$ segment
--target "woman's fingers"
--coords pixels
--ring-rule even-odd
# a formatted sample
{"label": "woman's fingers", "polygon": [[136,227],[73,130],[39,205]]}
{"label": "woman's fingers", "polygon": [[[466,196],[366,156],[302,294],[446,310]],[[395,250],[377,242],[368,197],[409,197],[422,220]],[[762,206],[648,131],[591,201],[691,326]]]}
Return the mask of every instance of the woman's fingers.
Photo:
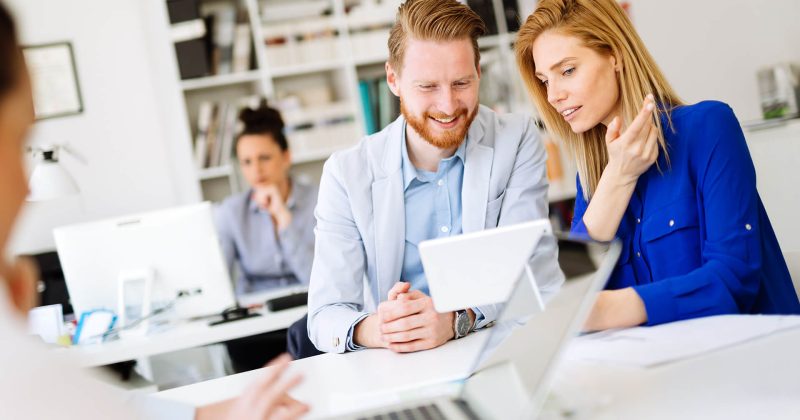
{"label": "woman's fingers", "polygon": [[653,124],[647,140],[647,144],[646,151],[647,151],[646,158],[651,163],[656,161],[658,154],[659,145],[658,140],[659,128]]}
{"label": "woman's fingers", "polygon": [[617,115],[609,124],[606,133],[605,137],[606,145],[617,139],[620,135],[620,128],[621,124],[620,119]]}
{"label": "woman's fingers", "polygon": [[633,143],[640,139],[643,143],[647,139],[649,131],[648,123],[652,123],[652,117],[655,106],[652,94],[648,94],[644,100],[641,109],[629,126],[622,130],[622,124],[619,116],[615,117],[608,125],[605,138],[606,145],[621,137],[625,137],[625,142]]}
{"label": "woman's fingers", "polygon": [[636,147],[635,149],[636,155],[645,159],[649,154],[649,139],[657,130],[657,129],[651,120],[643,128],[640,132],[635,142]]}
{"label": "woman's fingers", "polygon": [[625,129],[626,133],[630,131],[631,134],[640,133],[646,126],[647,122],[652,122],[652,117],[655,107],[652,94],[648,94],[644,100],[643,105],[640,111],[634,119],[630,126]]}

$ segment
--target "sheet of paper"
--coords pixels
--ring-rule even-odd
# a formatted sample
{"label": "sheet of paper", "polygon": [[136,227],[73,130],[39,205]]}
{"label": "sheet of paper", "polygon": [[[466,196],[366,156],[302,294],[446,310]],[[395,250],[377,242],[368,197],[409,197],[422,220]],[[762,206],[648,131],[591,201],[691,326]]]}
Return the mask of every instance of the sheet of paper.
{"label": "sheet of paper", "polygon": [[45,306],[35,307],[29,311],[28,320],[28,329],[29,333],[39,335],[44,342],[53,344],[57,342],[58,338],[62,333],[63,323],[62,304],[54,304]]}
{"label": "sheet of paper", "polygon": [[678,322],[652,327],[642,327],[620,330],[612,330],[582,336],[573,341],[566,354],[567,360],[582,360],[647,367],[659,365],[692,357],[769,335],[782,330],[800,327],[800,316],[746,315],[722,315]]}

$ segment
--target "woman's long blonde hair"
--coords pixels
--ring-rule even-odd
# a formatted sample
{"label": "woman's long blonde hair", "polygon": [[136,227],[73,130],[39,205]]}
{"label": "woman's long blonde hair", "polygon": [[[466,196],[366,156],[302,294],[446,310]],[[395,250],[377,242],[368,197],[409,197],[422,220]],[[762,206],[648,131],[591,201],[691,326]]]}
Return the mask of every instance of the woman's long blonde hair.
{"label": "woman's long blonde hair", "polygon": [[[584,46],[604,55],[614,55],[622,66],[617,76],[620,89],[622,126],[626,127],[640,111],[645,96],[650,92],[654,95],[658,114],[666,114],[666,120],[671,128],[670,110],[682,103],[669,84],[633,27],[626,14],[615,0],[540,0],[536,8],[519,30],[515,46],[516,60],[525,85],[547,128],[551,134],[565,142],[576,158],[581,185],[587,200],[593,195],[608,160],[608,155],[605,142],[606,127],[601,124],[581,134],[576,134],[558,112],[548,102],[546,88],[536,76],[536,66],[532,54],[532,45],[539,35],[549,30],[580,39]],[[659,131],[658,140],[661,151],[669,163],[664,133],[660,118],[655,118],[654,122]]]}

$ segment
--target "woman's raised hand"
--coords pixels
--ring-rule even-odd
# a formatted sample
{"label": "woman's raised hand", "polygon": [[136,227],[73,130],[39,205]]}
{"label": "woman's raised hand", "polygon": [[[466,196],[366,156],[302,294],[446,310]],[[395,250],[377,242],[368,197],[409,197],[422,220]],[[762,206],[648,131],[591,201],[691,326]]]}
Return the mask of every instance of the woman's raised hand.
{"label": "woman's raised hand", "polygon": [[609,157],[607,169],[613,170],[622,184],[636,183],[640,175],[650,168],[658,156],[658,130],[653,118],[655,107],[653,96],[649,94],[645,99],[639,113],[628,127],[622,130],[620,116],[615,117],[608,126],[605,139]]}

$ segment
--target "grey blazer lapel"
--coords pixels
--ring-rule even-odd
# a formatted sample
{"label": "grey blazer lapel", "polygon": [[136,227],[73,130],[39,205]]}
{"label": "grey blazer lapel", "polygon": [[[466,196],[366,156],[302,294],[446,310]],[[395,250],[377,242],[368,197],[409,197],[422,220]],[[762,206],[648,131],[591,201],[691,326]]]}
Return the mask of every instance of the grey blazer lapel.
{"label": "grey blazer lapel", "polygon": [[405,214],[401,148],[403,139],[402,134],[403,119],[399,118],[393,124],[388,131],[382,158],[383,177],[373,182],[372,187],[372,200],[375,228],[375,256],[378,296],[375,296],[376,305],[386,298],[389,290],[400,278],[404,253],[405,235]]}
{"label": "grey blazer lapel", "polygon": [[485,223],[491,172],[494,149],[483,143],[485,133],[480,113],[473,123],[468,133],[468,141],[466,152],[463,183],[462,188],[462,229],[464,233],[479,231],[484,229]]}

